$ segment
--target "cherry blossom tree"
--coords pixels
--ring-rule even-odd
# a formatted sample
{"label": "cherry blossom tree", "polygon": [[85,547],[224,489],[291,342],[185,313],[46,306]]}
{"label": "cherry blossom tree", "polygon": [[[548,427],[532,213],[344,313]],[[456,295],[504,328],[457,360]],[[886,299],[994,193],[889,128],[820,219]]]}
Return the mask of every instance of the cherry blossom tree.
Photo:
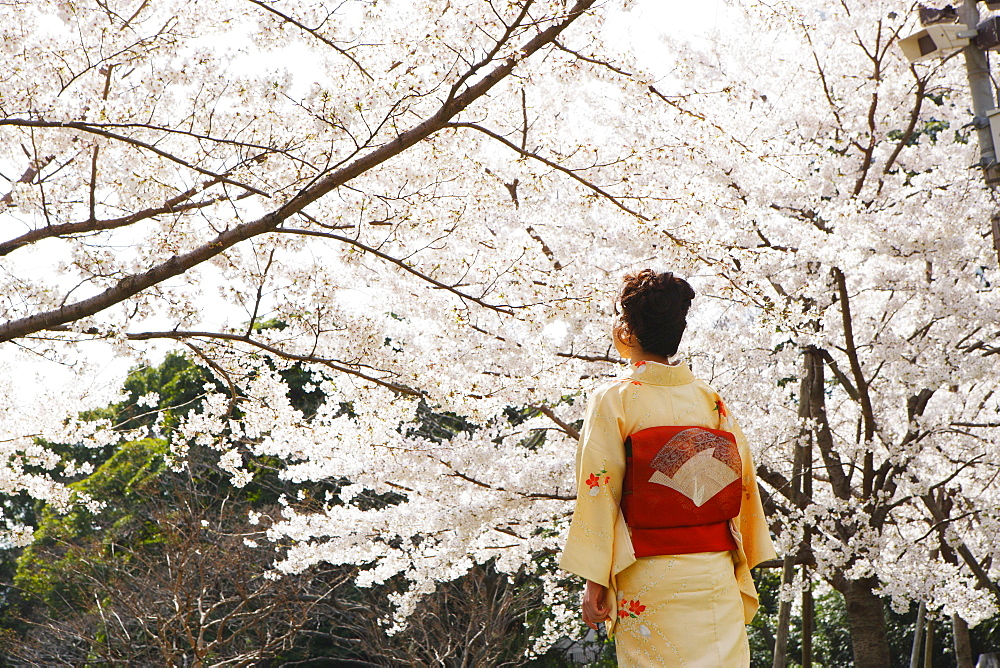
{"label": "cherry blossom tree", "polygon": [[[400,625],[425,593],[486,561],[508,574],[559,549],[575,492],[570,463],[585,391],[616,372],[608,335],[619,276],[647,264],[689,275],[700,295],[684,346],[692,365],[724,394],[751,436],[783,549],[845,595],[858,665],[887,665],[882,600],[905,606],[911,599],[974,623],[995,613],[997,498],[997,265],[988,240],[993,200],[979,177],[962,72],[955,60],[910,66],[897,47],[914,22],[903,3],[797,0],[719,5],[715,31],[665,37],[657,59],[607,45],[606,22],[626,18],[631,7],[555,0],[415,2],[13,1],[4,6],[0,172],[11,183],[0,213],[0,336],[7,360],[47,358],[74,369],[77,381],[27,405],[11,377],[2,380],[3,489],[69,505],[69,492],[38,471],[68,467],[37,441],[107,444],[122,436],[106,423],[65,418],[100,401],[88,381],[88,359],[100,345],[125,358],[143,358],[165,341],[185,346],[222,382],[173,434],[173,465],[183,466],[185,444],[212,446],[238,485],[250,479],[250,457],[279,457],[290,482],[347,481],[318,511],[288,500],[280,517],[264,518],[273,540],[290,544],[280,569],[297,573],[319,562],[361,565],[361,585],[405,574],[412,587],[397,599]],[[294,363],[307,368],[324,400],[313,416],[293,409],[281,371]],[[554,571],[544,580],[553,615],[540,646],[572,628],[575,600]],[[429,413],[453,421],[439,434],[411,427]]]}
{"label": "cherry blossom tree", "polygon": [[733,337],[732,327],[718,328],[710,340],[731,356],[719,373],[734,384],[762,452],[760,473],[779,515],[786,554],[807,563],[845,596],[857,665],[888,665],[882,599],[904,606],[914,599],[961,620],[979,621],[996,610],[996,577],[987,572],[996,552],[990,537],[997,516],[992,445],[996,443],[996,260],[989,243],[992,200],[972,165],[977,157],[961,70],[954,62],[910,66],[901,56],[897,43],[914,25],[902,8],[883,3],[842,3],[834,7],[783,4],[746,13],[749,21],[677,77],[688,83],[662,95],[663,102],[690,119],[697,133],[686,142],[705,170],[690,187],[704,207],[713,202],[715,247],[738,272],[739,301],[757,303],[760,328],[736,338],[739,354],[719,339]]}

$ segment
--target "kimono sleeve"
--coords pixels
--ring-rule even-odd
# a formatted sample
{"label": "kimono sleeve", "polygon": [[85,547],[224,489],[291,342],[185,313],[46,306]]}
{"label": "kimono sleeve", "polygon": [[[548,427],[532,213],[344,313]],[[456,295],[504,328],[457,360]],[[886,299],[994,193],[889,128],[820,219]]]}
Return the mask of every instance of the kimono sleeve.
{"label": "kimono sleeve", "polygon": [[744,495],[739,516],[734,519],[735,528],[739,531],[748,568],[752,568],[761,562],[777,558],[770,535],[767,521],[763,508],[756,476],[755,467],[747,440],[738,423],[733,418],[730,430],[737,439],[743,466],[743,487]]}
{"label": "kimono sleeve", "polygon": [[619,506],[625,469],[624,435],[624,419],[620,396],[613,385],[599,390],[588,403],[576,458],[577,499],[573,517],[560,563],[562,569],[604,586],[609,586],[615,562],[616,534],[622,531]]}
{"label": "kimono sleeve", "polygon": [[734,569],[744,608],[744,622],[750,624],[759,606],[759,599],[750,570],[759,563],[776,557],[767,522],[763,509],[752,456],[747,440],[737,421],[728,412],[721,398],[716,397],[716,406],[720,419],[720,428],[730,431],[736,438],[742,463],[742,483],[743,497],[739,514],[729,522],[738,547],[734,555]]}

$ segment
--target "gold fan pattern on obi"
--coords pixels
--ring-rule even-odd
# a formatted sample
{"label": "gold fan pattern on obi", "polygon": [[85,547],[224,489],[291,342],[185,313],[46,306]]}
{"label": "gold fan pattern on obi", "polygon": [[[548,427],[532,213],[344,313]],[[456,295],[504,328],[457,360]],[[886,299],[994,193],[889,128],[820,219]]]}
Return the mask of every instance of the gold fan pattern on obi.
{"label": "gold fan pattern on obi", "polygon": [[727,439],[700,428],[691,428],[678,433],[663,445],[651,462],[651,467],[655,470],[648,481],[673,489],[691,499],[698,508],[740,477],[740,460],[735,446]]}

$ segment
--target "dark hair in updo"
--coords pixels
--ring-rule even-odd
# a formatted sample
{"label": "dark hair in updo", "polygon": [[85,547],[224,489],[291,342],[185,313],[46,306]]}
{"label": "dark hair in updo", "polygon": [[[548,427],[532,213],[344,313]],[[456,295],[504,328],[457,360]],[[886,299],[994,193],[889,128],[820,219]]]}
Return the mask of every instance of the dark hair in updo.
{"label": "dark hair in updo", "polygon": [[687,281],[668,272],[658,273],[647,268],[638,272],[627,274],[624,278],[624,286],[617,301],[621,311],[621,318],[629,332],[633,334],[644,351],[668,358],[676,353],[686,326],[686,316],[695,293]]}

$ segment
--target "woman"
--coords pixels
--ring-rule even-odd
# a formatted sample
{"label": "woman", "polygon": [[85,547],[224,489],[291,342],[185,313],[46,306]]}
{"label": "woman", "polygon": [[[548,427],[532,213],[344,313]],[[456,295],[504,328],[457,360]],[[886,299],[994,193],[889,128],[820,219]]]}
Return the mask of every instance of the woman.
{"label": "woman", "polygon": [[684,279],[647,270],[628,275],[618,301],[622,319],[614,326],[613,339],[619,354],[630,362],[626,375],[597,389],[589,401],[577,456],[578,499],[560,567],[587,579],[582,607],[584,622],[594,630],[603,621],[615,639],[619,666],[671,666],[723,667],[750,666],[749,648],[744,624],[751,621],[759,604],[749,568],[775,556],[764,516],[750,453],[744,436],[721,398],[707,383],[695,378],[685,363],[674,361],[694,291]]}

